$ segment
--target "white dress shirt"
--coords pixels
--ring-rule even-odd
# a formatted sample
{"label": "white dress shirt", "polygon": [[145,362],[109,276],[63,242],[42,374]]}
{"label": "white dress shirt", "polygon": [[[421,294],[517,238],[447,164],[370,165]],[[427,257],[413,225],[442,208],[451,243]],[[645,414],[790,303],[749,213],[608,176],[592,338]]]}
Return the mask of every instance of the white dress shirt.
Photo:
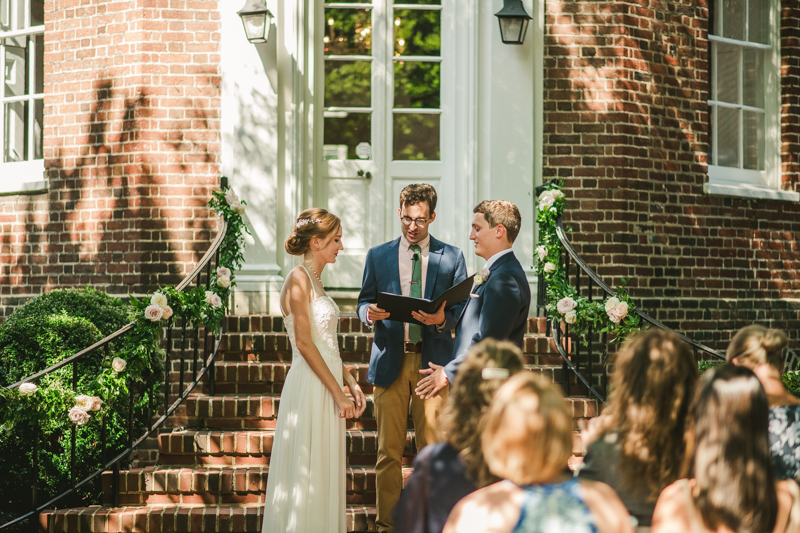
{"label": "white dress shirt", "polygon": [[490,269],[493,264],[501,257],[509,253],[512,253],[512,248],[509,248],[496,253],[486,261],[484,268]]}

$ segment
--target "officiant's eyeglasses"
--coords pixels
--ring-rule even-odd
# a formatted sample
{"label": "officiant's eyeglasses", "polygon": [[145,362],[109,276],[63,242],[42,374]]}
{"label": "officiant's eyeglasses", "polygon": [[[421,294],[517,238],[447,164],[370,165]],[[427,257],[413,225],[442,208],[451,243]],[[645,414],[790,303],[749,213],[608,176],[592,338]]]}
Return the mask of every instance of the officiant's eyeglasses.
{"label": "officiant's eyeglasses", "polygon": [[430,219],[421,218],[413,219],[409,217],[405,216],[400,218],[404,226],[410,226],[413,222],[419,227],[426,226],[429,222]]}

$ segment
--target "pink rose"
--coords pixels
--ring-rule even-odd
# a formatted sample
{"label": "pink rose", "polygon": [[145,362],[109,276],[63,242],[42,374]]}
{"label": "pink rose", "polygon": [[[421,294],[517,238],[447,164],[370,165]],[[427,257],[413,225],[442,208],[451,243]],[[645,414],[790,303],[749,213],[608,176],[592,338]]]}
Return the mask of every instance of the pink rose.
{"label": "pink rose", "polygon": [[215,294],[214,294],[211,299],[210,303],[213,307],[218,308],[222,307],[222,301],[219,295]]}
{"label": "pink rose", "polygon": [[150,320],[154,322],[160,321],[163,316],[164,312],[162,308],[157,305],[152,304],[148,306],[145,310],[145,317]]}
{"label": "pink rose", "polygon": [[91,417],[86,411],[76,406],[69,411],[69,417],[70,421],[78,425],[82,425],[89,421]]}
{"label": "pink rose", "polygon": [[162,319],[167,320],[173,315],[173,311],[171,307],[167,305],[162,308]]}
{"label": "pink rose", "polygon": [[103,402],[101,398],[94,396],[96,397],[92,397],[92,400],[91,411],[98,411],[101,409]]}
{"label": "pink rose", "polygon": [[545,246],[541,245],[536,248],[536,252],[538,256],[540,261],[542,261],[547,257],[548,253],[548,252]]}
{"label": "pink rose", "polygon": [[563,315],[570,311],[571,311],[577,307],[577,303],[570,297],[563,297],[557,304],[557,308],[559,312]]}
{"label": "pink rose", "polygon": [[225,277],[230,278],[232,274],[231,270],[229,268],[225,267],[218,267],[216,270],[216,274],[218,278],[223,277]]}

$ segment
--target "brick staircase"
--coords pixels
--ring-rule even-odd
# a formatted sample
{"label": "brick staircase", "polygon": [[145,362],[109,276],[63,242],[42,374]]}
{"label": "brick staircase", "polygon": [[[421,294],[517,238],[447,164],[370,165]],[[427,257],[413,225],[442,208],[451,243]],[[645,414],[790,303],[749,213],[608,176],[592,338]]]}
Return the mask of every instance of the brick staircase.
{"label": "brick staircase", "polygon": [[[207,383],[190,396],[170,420],[170,427],[137,451],[131,469],[120,472],[116,502],[111,471],[103,474],[104,505],[44,512],[40,516],[40,529],[52,533],[111,532],[259,533],[264,511],[264,498],[276,417],[280,404],[280,394],[291,360],[291,352],[281,316],[229,316],[216,369],[215,395],[211,397]],[[372,338],[356,317],[343,317],[340,322],[339,344],[342,358],[355,374],[368,399],[367,409],[361,419],[347,422],[347,527],[350,532],[375,531],[375,466],[377,453],[377,438],[370,384],[365,381]],[[525,355],[528,368],[558,382],[561,375],[561,361],[545,332],[545,318],[531,318],[525,341]],[[583,397],[567,397],[575,419],[589,418],[597,414],[597,402]],[[404,475],[409,476],[415,452],[414,432],[412,428],[407,435],[404,457]],[[581,447],[576,431],[574,453],[579,457]],[[172,365],[173,383],[177,383],[178,367]]]}

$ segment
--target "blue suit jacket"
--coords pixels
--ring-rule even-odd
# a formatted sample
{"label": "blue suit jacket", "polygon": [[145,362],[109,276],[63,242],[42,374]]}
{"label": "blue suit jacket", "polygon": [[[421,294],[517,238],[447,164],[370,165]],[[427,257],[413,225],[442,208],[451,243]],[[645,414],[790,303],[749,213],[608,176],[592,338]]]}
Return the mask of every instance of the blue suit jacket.
{"label": "blue suit jacket", "polygon": [[[368,252],[357,309],[359,318],[363,323],[368,324],[366,315],[369,304],[377,302],[379,292],[401,294],[398,257],[400,237],[387,243],[371,248]],[[402,363],[404,336],[404,323],[390,320],[378,320],[374,326],[374,338],[368,372],[367,381],[377,386],[387,387],[397,378]],[[431,237],[428,258],[424,298],[433,299],[454,285],[467,278],[464,257],[460,249]],[[459,302],[445,312],[446,322],[443,332],[438,332],[435,326],[422,326],[422,366],[427,369],[429,361],[442,366],[450,362],[453,352],[453,341],[451,333],[462,311],[465,302]]]}
{"label": "blue suit jacket", "polygon": [[524,350],[524,337],[530,305],[531,294],[526,275],[517,259],[512,252],[498,258],[490,268],[490,274],[487,280],[472,291],[478,297],[470,297],[466,304],[457,325],[452,361],[445,366],[445,374],[453,385],[458,366],[464,359],[470,347],[483,339],[491,337],[500,340],[509,340]]}

